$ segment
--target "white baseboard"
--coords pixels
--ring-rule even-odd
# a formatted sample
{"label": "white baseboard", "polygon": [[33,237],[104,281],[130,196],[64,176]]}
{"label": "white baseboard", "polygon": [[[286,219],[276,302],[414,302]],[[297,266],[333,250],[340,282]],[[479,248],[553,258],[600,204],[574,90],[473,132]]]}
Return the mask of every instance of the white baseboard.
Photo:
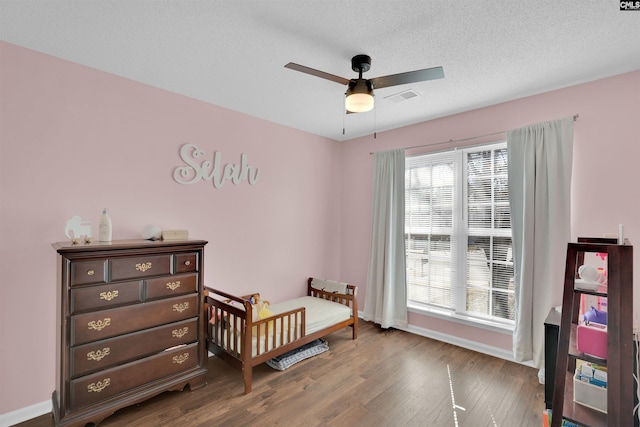
{"label": "white baseboard", "polygon": [[[407,328],[396,328],[404,331],[429,338],[481,353],[501,359],[531,367],[535,367],[532,360],[524,362],[519,362],[514,359],[511,351],[497,347],[466,339],[419,327],[410,324]],[[358,310],[358,315],[360,319],[363,319],[363,312]]]}
{"label": "white baseboard", "polygon": [[423,328],[411,325],[406,328],[397,328],[399,329],[422,336],[433,339],[481,353],[494,357],[531,367],[534,367],[533,361],[519,362],[514,359],[511,351],[497,347],[478,342]]}
{"label": "white baseboard", "polygon": [[50,400],[39,403],[4,414],[0,414],[0,427],[8,427],[52,412],[52,402]]}

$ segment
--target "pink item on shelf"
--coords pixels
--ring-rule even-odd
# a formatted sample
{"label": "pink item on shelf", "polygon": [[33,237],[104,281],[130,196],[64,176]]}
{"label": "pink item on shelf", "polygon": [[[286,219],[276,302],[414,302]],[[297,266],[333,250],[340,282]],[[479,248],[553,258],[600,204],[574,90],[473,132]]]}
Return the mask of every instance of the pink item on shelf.
{"label": "pink item on shelf", "polygon": [[603,359],[607,359],[607,327],[599,324],[592,324],[588,325],[578,325],[577,328],[576,344],[577,350],[591,356]]}

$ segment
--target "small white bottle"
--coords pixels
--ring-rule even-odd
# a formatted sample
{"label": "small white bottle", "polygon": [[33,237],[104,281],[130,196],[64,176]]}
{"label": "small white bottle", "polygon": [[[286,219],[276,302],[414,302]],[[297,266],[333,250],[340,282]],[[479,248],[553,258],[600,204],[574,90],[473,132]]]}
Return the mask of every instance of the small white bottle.
{"label": "small white bottle", "polygon": [[111,219],[108,214],[108,210],[105,208],[100,219],[99,226],[99,242],[111,242],[112,238],[112,224]]}

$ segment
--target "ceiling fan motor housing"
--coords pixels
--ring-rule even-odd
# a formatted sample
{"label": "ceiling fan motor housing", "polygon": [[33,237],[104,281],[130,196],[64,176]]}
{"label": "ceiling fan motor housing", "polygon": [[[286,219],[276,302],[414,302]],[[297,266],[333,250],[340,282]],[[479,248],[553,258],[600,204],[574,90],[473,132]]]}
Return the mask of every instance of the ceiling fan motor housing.
{"label": "ceiling fan motor housing", "polygon": [[367,55],[361,54],[353,57],[351,63],[352,61],[352,71],[359,72],[363,73],[369,71],[371,66],[371,58]]}
{"label": "ceiling fan motor housing", "polygon": [[361,79],[353,79],[349,82],[347,90],[346,95],[349,95],[353,93],[364,93],[373,96],[373,85],[371,81],[365,79],[359,78]]}

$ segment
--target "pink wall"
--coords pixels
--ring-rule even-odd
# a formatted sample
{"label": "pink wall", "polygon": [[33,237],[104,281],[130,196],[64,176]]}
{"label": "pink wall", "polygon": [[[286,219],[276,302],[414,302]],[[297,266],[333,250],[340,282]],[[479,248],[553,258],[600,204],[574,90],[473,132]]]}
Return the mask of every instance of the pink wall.
{"label": "pink wall", "polygon": [[[640,169],[631,164],[640,153],[636,119],[640,98],[640,71],[448,117],[342,143],[300,132],[0,42],[0,320],[0,415],[49,400],[54,385],[55,253],[49,244],[65,239],[63,231],[66,220],[75,214],[93,222],[95,232],[101,208],[110,208],[116,239],[138,237],[143,226],[153,222],[164,228],[188,228],[192,237],[209,240],[205,260],[205,283],[235,292],[261,291],[274,302],[301,293],[305,276],[335,277],[360,285],[360,307],[364,302],[369,249],[372,160],[369,152],[476,136],[579,113],[575,134],[572,236],[617,232],[617,223],[624,223],[631,242],[640,242],[638,190],[634,187],[640,180]],[[223,163],[238,163],[242,152],[261,172],[256,186],[227,184],[217,191],[208,181],[185,187],[171,180],[173,168],[182,165],[177,152],[183,143],[197,144],[210,158],[216,150],[221,152]],[[410,324],[508,349],[510,341],[507,336],[411,314]],[[640,293],[636,284],[635,307],[639,307]],[[636,251],[635,283],[640,268]],[[607,171],[596,175],[594,169]]]}
{"label": "pink wall", "polygon": [[[600,236],[606,232],[617,233],[618,224],[625,224],[625,235],[636,245],[640,245],[640,169],[637,164],[640,153],[640,135],[638,124],[638,112],[640,108],[640,71],[618,76],[426,122],[386,132],[378,132],[376,140],[371,135],[344,143],[342,153],[343,168],[342,268],[341,279],[365,285],[367,278],[370,232],[371,183],[373,166],[372,152],[474,137],[577,114],[579,118],[575,124],[572,193],[572,236]],[[408,321],[412,325],[510,350],[511,337],[504,335],[411,313]],[[640,310],[640,251],[636,250],[634,256],[634,300],[635,314]],[[493,141],[506,138],[505,134],[466,142],[466,144]],[[443,144],[433,148],[439,150],[463,144]],[[362,308],[366,291],[363,287],[359,299]],[[561,305],[561,292],[559,288],[557,305]]]}
{"label": "pink wall", "polygon": [[[0,272],[0,414],[49,400],[55,385],[54,347],[55,333],[56,255],[50,243],[65,240],[64,227],[67,219],[76,214],[93,223],[95,235],[102,207],[111,209],[114,239],[138,238],[143,227],[152,222],[164,228],[187,228],[192,237],[210,241],[205,250],[204,283],[237,293],[259,291],[273,302],[304,293],[306,276],[338,277],[340,260],[340,143],[213,106],[8,44],[0,42]],[[211,158],[216,150],[221,152],[223,164],[240,162],[240,153],[245,153],[250,164],[260,169],[257,185],[227,183],[218,190],[209,181],[187,186],[178,184],[171,179],[174,168],[183,164],[177,152],[184,143],[196,144]]]}

